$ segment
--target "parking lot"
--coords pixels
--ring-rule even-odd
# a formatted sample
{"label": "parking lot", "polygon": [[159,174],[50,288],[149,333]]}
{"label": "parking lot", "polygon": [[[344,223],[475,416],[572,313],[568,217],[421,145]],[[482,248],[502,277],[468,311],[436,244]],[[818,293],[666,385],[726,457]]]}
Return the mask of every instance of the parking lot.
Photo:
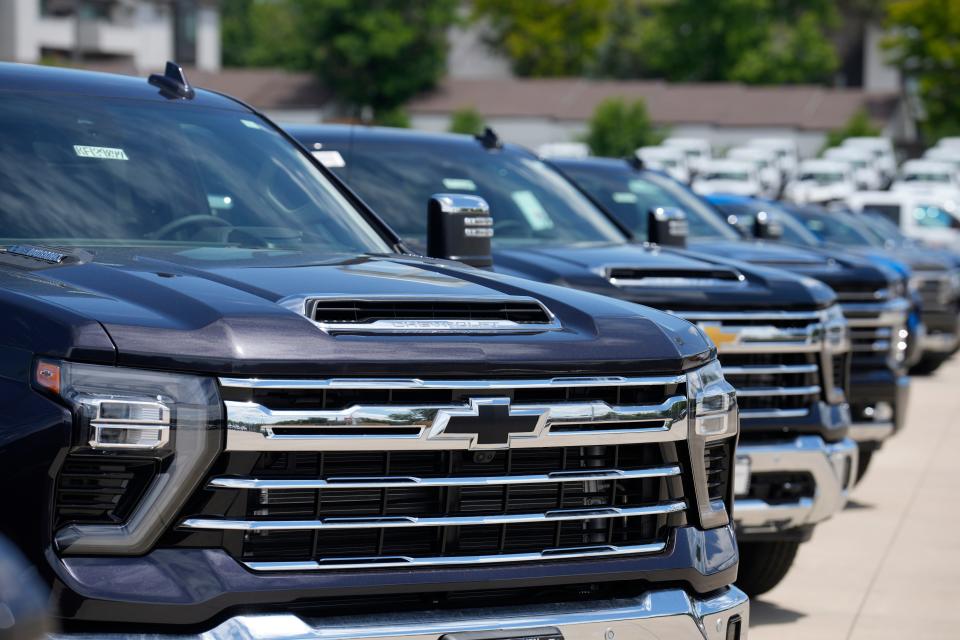
{"label": "parking lot", "polygon": [[751,640],[810,638],[822,640],[849,638],[858,640],[952,638],[960,637],[960,535],[960,495],[957,491],[956,451],[960,446],[958,415],[960,411],[960,362],[955,357],[933,376],[914,378],[907,428],[887,444],[874,460],[868,474],[855,491],[845,511],[817,528],[812,541],[801,547],[796,565],[781,586],[753,601],[751,616]]}

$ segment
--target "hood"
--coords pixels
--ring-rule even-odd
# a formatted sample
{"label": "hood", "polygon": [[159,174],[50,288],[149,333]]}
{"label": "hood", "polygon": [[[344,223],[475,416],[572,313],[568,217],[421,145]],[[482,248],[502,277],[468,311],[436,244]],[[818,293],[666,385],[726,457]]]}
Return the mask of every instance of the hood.
{"label": "hood", "polygon": [[[312,375],[514,375],[525,371],[570,375],[623,372],[674,372],[707,359],[713,347],[695,327],[668,315],[630,303],[493,274],[454,263],[401,256],[311,256],[295,252],[198,248],[182,250],[154,249],[97,249],[91,259],[37,269],[38,260],[6,260],[0,266],[0,300],[7,311],[0,327],[6,345],[34,354],[142,367],[228,374]],[[549,309],[559,323],[560,329],[522,334],[468,335],[327,333],[307,318],[291,301],[319,295],[358,300],[371,296],[482,301],[514,296],[533,297]]]}
{"label": "hood", "polygon": [[629,300],[658,308],[672,310],[733,310],[754,309],[807,310],[825,307],[834,300],[833,292],[818,283],[806,281],[783,270],[759,268],[746,263],[699,255],[693,252],[673,249],[659,249],[637,244],[501,248],[494,252],[495,269],[500,272]]}
{"label": "hood", "polygon": [[824,248],[801,247],[787,244],[758,241],[716,241],[705,240],[693,242],[692,249],[713,256],[724,256],[735,255],[741,260],[752,264],[776,267],[821,281],[837,291],[868,288],[881,289],[903,280],[903,276],[891,268],[874,263],[864,257],[846,252]]}

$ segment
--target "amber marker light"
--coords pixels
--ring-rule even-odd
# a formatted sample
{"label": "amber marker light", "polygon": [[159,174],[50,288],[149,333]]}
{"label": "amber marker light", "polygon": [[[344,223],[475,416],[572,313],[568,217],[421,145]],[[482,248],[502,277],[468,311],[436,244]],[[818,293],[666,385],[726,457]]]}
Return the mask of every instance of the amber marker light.
{"label": "amber marker light", "polygon": [[34,381],[36,385],[55,394],[59,394],[61,389],[61,370],[59,364],[50,361],[42,360],[38,360],[35,366],[34,377]]}

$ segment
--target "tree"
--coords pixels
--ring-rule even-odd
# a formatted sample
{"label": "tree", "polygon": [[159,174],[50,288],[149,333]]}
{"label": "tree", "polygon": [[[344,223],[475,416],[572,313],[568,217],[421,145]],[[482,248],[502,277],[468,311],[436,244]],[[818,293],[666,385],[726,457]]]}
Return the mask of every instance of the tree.
{"label": "tree", "polygon": [[278,65],[290,69],[313,71],[357,117],[367,108],[373,109],[375,121],[382,115],[394,111],[415,95],[434,86],[446,69],[447,31],[455,21],[459,0],[435,0],[414,2],[405,0],[225,0],[223,7],[225,61],[254,66]]}
{"label": "tree", "polygon": [[508,57],[516,74],[522,76],[562,76],[581,75],[590,70],[608,25],[609,0],[474,0],[474,18],[483,20],[489,32],[488,44]]}
{"label": "tree", "polygon": [[645,103],[642,99],[631,102],[616,97],[606,99],[597,106],[590,120],[588,131],[582,140],[589,146],[594,155],[613,157],[624,157],[633,155],[638,147],[657,144],[662,141],[662,137],[652,124],[649,118]]}
{"label": "tree", "polygon": [[881,129],[872,123],[868,114],[865,109],[860,109],[853,114],[842,128],[833,130],[828,133],[825,143],[824,149],[839,146],[846,139],[851,137],[866,136],[875,136],[880,135]]}
{"label": "tree", "polygon": [[924,105],[926,117],[922,124],[923,132],[931,141],[946,135],[960,135],[960,4],[954,0],[895,0],[889,3],[887,25],[894,34],[885,42],[893,61],[907,77],[916,82],[917,91]]}
{"label": "tree", "polygon": [[468,108],[457,109],[452,113],[448,131],[452,133],[471,134],[477,134],[482,132],[485,126],[485,122],[482,116],[473,108]]}

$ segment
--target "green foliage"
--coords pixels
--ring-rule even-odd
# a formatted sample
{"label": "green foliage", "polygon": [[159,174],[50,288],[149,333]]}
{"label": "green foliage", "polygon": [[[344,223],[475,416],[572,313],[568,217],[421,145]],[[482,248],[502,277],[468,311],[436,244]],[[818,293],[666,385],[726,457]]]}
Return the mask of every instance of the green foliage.
{"label": "green foliage", "polygon": [[381,126],[401,128],[410,128],[411,124],[409,114],[401,107],[388,110],[381,110],[375,113],[374,120],[374,124]]}
{"label": "green foliage", "polygon": [[485,19],[491,30],[490,45],[508,56],[519,75],[544,76],[583,75],[622,78],[657,77],[677,81],[739,81],[753,84],[829,82],[839,63],[836,51],[826,32],[838,23],[838,11],[834,0],[523,0],[474,0],[475,15]]}
{"label": "green foliage", "polygon": [[471,134],[483,133],[485,122],[482,116],[474,108],[463,108],[457,110],[452,113],[448,131],[452,133]]}
{"label": "green foliage", "polygon": [[610,0],[473,0],[474,18],[483,18],[490,31],[489,44],[506,54],[511,61],[514,72],[521,76],[559,76],[582,75],[590,69],[606,30]]}
{"label": "green foliage", "polygon": [[279,65],[289,69],[313,71],[354,114],[359,115],[365,106],[372,108],[377,121],[380,113],[393,111],[415,95],[434,86],[446,69],[447,29],[455,22],[458,0],[437,0],[414,2],[406,0],[223,0],[223,35],[225,63],[255,66]]}
{"label": "green foliage", "polygon": [[893,60],[907,76],[916,80],[918,92],[926,112],[926,118],[922,125],[929,142],[947,135],[960,135],[960,3],[955,0],[893,0],[888,6],[888,25],[894,34],[885,42]]}
{"label": "green foliage", "polygon": [[880,135],[881,129],[873,124],[870,119],[868,114],[863,108],[854,113],[842,128],[833,130],[828,133],[825,143],[824,149],[838,146],[846,139],[851,137],[866,136],[875,136]]}
{"label": "green foliage", "polygon": [[598,105],[589,123],[588,131],[582,140],[589,146],[593,155],[612,157],[624,157],[632,155],[638,147],[659,144],[663,137],[652,125],[648,115],[645,103],[642,99],[630,102],[620,98],[609,98]]}

